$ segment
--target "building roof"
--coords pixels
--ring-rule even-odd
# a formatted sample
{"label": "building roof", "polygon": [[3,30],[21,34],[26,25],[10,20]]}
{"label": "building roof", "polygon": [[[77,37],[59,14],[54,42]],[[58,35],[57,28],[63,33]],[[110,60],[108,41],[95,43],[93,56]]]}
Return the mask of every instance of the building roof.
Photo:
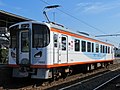
{"label": "building roof", "polygon": [[7,12],[3,10],[0,10],[0,27],[8,27],[13,24],[24,21],[32,21],[32,19],[27,18],[14,14]]}
{"label": "building roof", "polygon": [[[31,19],[27,18],[14,14],[7,12],[3,10],[0,10],[0,28],[0,32],[1,32],[2,32],[2,29],[1,28],[4,27],[6,28],[7,26],[7,28],[11,25],[19,22],[28,21],[34,21]],[[4,35],[1,33],[0,33],[0,46],[3,45],[1,46],[5,46],[8,47],[9,43],[7,39],[6,41],[7,38],[2,36]]]}

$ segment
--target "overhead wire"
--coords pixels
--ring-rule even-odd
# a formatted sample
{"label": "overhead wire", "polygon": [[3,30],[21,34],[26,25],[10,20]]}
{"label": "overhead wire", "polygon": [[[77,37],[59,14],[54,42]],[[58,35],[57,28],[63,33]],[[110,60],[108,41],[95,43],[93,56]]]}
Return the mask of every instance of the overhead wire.
{"label": "overhead wire", "polygon": [[[76,20],[77,20],[82,23],[92,28],[101,32],[105,34],[105,32],[104,32],[98,28],[93,26],[94,25],[91,25],[88,23],[80,19],[79,19],[76,17],[68,13],[63,11],[63,10],[56,8],[56,9],[65,14],[71,17]],[[44,1],[45,0],[39,0],[41,1],[48,5],[50,5],[50,4]]]}
{"label": "overhead wire", "polygon": [[[76,20],[92,28],[105,34],[108,34],[104,32],[100,29],[84,21],[68,13],[60,9],[56,8],[58,10],[63,13]],[[42,2],[48,5],[51,5],[49,3],[43,0],[39,0]],[[117,44],[119,43],[114,41],[108,40],[106,40]]]}

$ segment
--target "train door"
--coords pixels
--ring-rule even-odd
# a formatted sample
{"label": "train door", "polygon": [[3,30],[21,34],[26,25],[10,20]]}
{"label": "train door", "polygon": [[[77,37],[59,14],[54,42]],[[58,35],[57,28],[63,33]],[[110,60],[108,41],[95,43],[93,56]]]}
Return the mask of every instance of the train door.
{"label": "train door", "polygon": [[60,39],[59,37],[60,40],[59,45],[60,43],[59,48],[59,62],[62,63],[67,63],[68,61],[68,37],[65,35],[61,35]]}
{"label": "train door", "polygon": [[53,60],[54,64],[58,64],[59,62],[58,53],[59,55],[59,50],[58,37],[59,34],[58,33],[54,33],[53,38],[53,43],[54,41],[53,45],[54,49],[53,47]]}
{"label": "train door", "polygon": [[29,64],[30,63],[29,60],[29,39],[28,35],[29,37],[28,30],[24,30],[23,32],[22,29],[19,33],[19,37],[17,38],[19,38],[17,42],[18,42],[18,64]]}

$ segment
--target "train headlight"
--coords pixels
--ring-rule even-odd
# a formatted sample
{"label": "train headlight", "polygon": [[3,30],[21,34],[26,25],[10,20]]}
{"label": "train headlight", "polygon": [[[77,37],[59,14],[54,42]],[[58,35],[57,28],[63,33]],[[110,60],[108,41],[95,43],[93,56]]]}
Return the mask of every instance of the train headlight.
{"label": "train headlight", "polygon": [[26,65],[30,64],[29,63],[29,60],[25,58],[21,60],[21,64]]}

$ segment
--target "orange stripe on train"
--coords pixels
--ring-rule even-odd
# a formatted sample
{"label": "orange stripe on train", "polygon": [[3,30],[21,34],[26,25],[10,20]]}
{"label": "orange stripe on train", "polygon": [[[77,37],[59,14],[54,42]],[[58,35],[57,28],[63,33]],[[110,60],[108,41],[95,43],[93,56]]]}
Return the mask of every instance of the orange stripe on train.
{"label": "orange stripe on train", "polygon": [[[57,67],[70,66],[74,65],[87,64],[94,63],[107,62],[113,62],[113,60],[93,60],[95,61],[91,61],[87,62],[89,61],[85,62],[81,62],[69,63],[60,64],[46,65],[30,65],[31,68],[53,68]],[[20,65],[13,64],[9,64],[8,67],[14,67],[18,68],[19,66]]]}
{"label": "orange stripe on train", "polygon": [[56,32],[67,35],[71,36],[82,39],[87,40],[94,42],[99,42],[99,43],[108,45],[112,46],[114,45],[110,44],[97,40],[83,36],[73,33],[71,33],[71,32],[58,29],[54,28],[51,28],[51,31]]}

